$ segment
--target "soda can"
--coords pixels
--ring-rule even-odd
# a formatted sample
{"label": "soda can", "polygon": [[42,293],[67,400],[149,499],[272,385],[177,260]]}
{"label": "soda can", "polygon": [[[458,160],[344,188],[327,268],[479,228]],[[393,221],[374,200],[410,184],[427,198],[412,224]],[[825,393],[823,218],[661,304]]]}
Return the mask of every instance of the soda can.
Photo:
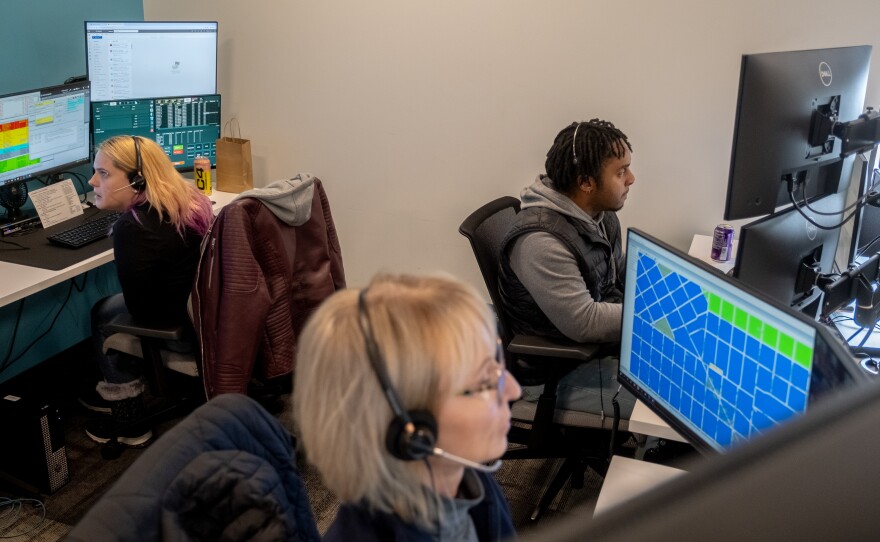
{"label": "soda can", "polygon": [[732,243],[734,235],[734,228],[728,224],[719,224],[714,230],[712,247],[710,256],[712,260],[720,262],[727,262],[730,258],[732,250]]}
{"label": "soda can", "polygon": [[208,196],[212,195],[211,170],[210,158],[200,155],[195,158],[194,163],[195,183],[199,191]]}

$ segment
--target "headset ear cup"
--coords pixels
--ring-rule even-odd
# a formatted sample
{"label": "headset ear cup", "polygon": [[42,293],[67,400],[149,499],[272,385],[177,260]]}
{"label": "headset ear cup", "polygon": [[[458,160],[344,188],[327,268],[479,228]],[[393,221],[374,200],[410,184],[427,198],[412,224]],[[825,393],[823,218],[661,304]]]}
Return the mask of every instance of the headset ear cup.
{"label": "headset ear cup", "polygon": [[415,410],[406,412],[415,429],[411,435],[406,430],[406,423],[400,416],[396,416],[390,423],[386,437],[386,447],[393,456],[404,461],[418,460],[431,455],[435,446],[437,431],[437,422],[432,413],[426,410]]}
{"label": "headset ear cup", "polygon": [[144,177],[137,172],[133,172],[129,174],[130,185],[135,191],[139,192],[143,191],[146,187],[146,181]]}

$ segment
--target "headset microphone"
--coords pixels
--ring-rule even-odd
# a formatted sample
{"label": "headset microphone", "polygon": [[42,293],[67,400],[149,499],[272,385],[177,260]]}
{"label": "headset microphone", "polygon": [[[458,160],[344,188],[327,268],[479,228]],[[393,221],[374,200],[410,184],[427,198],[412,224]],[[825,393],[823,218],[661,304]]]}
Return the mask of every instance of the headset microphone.
{"label": "headset microphone", "polygon": [[110,192],[114,193],[127,188],[131,188],[136,192],[138,191],[136,187],[135,186],[136,182],[133,182],[129,184],[119,188],[113,190]]}
{"label": "headset microphone", "polygon": [[502,464],[502,460],[495,460],[491,465],[486,465],[469,460],[449,453],[439,448],[435,447],[432,451],[432,455],[437,456],[472,469],[478,470],[483,472],[492,473],[498,470]]}

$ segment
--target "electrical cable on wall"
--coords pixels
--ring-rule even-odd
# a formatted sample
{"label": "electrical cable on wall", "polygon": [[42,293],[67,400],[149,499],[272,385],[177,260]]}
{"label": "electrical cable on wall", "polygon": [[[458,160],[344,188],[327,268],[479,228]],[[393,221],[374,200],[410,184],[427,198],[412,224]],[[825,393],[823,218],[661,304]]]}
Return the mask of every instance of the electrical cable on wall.
{"label": "electrical cable on wall", "polygon": [[20,352],[14,357],[10,358],[15,339],[15,334],[18,328],[21,315],[21,307],[23,307],[23,300],[20,306],[12,339],[11,338],[9,351],[0,368],[0,372],[4,371],[18,361],[34,346],[43,338],[51,332],[60,315],[66,307],[72,294],[74,287],[79,292],[84,291],[86,283],[88,279],[88,271],[83,276],[83,281],[82,286],[76,284],[76,278],[71,278],[66,296],[47,329],[37,337]]}

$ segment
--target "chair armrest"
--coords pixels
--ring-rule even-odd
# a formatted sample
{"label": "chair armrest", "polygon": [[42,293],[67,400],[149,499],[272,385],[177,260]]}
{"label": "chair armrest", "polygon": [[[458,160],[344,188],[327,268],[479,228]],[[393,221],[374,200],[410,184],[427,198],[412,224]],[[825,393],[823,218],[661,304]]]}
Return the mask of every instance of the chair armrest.
{"label": "chair armrest", "polygon": [[107,325],[107,329],[115,333],[126,333],[140,337],[144,337],[165,340],[180,340],[184,338],[185,334],[185,329],[182,325],[170,326],[146,326],[138,324],[131,315],[126,313],[115,316]]}
{"label": "chair armrest", "polygon": [[532,335],[515,335],[508,345],[507,350],[512,354],[518,354],[526,356],[534,356],[559,359],[560,360],[576,360],[582,362],[590,361],[598,350],[600,345],[587,343],[565,342]]}

